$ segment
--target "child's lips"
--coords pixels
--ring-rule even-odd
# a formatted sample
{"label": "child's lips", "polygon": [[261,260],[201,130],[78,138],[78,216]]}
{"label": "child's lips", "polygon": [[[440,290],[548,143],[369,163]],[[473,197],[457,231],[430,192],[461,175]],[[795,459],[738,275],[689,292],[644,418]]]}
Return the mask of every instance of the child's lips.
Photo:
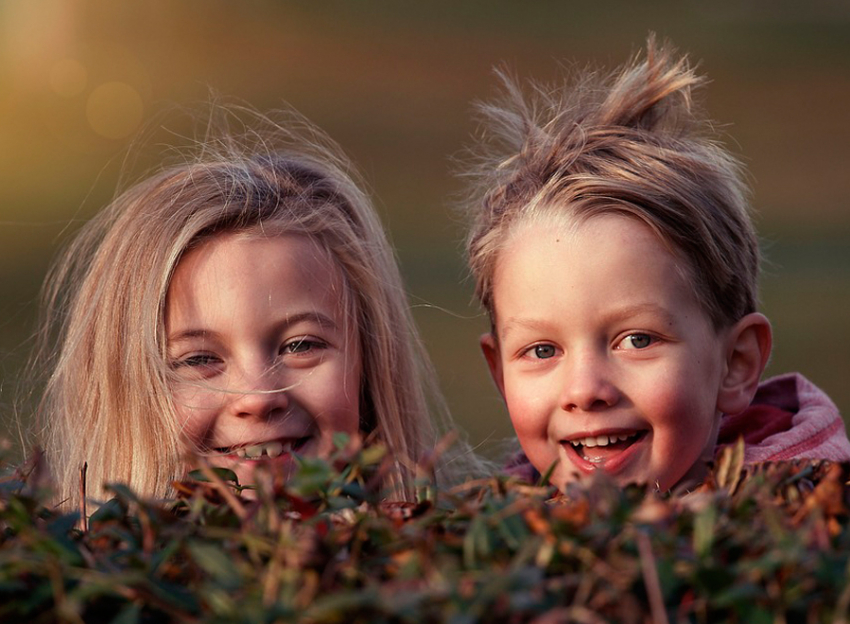
{"label": "child's lips", "polygon": [[589,473],[601,468],[609,473],[615,473],[625,465],[639,450],[648,432],[644,430],[618,430],[599,433],[575,436],[561,441],[561,445],[567,456],[577,468],[584,473]]}

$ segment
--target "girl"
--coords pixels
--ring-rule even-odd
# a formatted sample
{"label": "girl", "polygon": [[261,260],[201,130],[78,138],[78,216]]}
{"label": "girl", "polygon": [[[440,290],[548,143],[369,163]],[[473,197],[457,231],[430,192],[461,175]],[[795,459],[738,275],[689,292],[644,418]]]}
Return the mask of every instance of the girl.
{"label": "girl", "polygon": [[[395,260],[375,212],[336,145],[305,122],[294,117],[237,138],[228,132],[203,144],[196,159],[165,169],[126,191],[81,230],[55,266],[45,288],[44,340],[55,340],[55,352],[47,355],[51,373],[39,409],[44,447],[63,501],[78,505],[80,469],[87,462],[89,491],[97,499],[105,482],[125,482],[145,496],[168,497],[171,481],[185,475],[187,451],[205,455],[212,464],[234,469],[242,484],[251,483],[253,468],[265,461],[286,466],[292,453],[317,454],[330,450],[332,433],[367,434],[385,444],[394,461],[386,486],[397,496],[410,495],[410,469],[436,441],[426,402],[426,390],[433,390],[432,375],[411,319]],[[236,119],[237,110],[222,113]]]}

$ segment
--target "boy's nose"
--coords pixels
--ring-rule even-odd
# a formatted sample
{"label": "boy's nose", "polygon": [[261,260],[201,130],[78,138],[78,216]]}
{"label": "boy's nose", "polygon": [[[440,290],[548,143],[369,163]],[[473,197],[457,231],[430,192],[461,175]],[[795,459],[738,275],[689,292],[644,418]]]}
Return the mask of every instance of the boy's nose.
{"label": "boy's nose", "polygon": [[560,408],[568,412],[583,411],[599,411],[615,405],[619,399],[619,391],[611,378],[610,364],[604,355],[591,353],[573,354],[568,361],[560,402]]}
{"label": "boy's nose", "polygon": [[275,413],[284,411],[288,408],[289,400],[282,376],[272,369],[266,369],[251,372],[245,371],[236,386],[229,390],[230,394],[228,410],[232,415],[242,418],[253,418],[266,419],[272,417]]}

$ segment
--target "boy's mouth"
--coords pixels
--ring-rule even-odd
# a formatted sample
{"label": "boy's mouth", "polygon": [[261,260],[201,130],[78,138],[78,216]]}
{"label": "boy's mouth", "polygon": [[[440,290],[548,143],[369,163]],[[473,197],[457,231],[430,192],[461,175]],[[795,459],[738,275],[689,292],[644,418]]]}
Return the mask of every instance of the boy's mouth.
{"label": "boy's mouth", "polygon": [[300,438],[281,440],[274,440],[253,444],[249,444],[232,447],[214,448],[213,452],[217,454],[235,456],[242,460],[254,460],[273,459],[285,454],[299,451],[306,443],[310,439],[309,436]]}
{"label": "boy's mouth", "polygon": [[625,451],[645,435],[647,431],[639,431],[631,433],[616,433],[576,438],[566,441],[582,459],[593,464],[602,464],[613,457]]}

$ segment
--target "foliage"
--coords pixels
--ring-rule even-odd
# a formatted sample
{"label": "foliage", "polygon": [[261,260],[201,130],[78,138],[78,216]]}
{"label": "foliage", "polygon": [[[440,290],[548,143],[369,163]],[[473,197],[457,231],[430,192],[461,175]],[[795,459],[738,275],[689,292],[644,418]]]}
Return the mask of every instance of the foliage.
{"label": "foliage", "polygon": [[723,454],[705,485],[684,496],[663,495],[637,486],[619,487],[602,478],[591,479],[559,497],[552,488],[531,486],[496,477],[434,494],[415,503],[382,502],[375,485],[383,454],[375,448],[355,451],[329,462],[302,459],[299,472],[285,484],[270,477],[259,484],[253,500],[241,497],[226,471],[202,470],[197,481],[178,484],[179,498],[169,501],[144,501],[123,485],[111,485],[113,497],[88,518],[87,528],[74,513],[49,508],[36,461],[6,474],[0,482],[0,621],[57,622],[452,622],[537,622],[792,622],[845,621],[850,601],[850,529],[848,525],[848,465],[804,462],[742,466],[740,449]]}

